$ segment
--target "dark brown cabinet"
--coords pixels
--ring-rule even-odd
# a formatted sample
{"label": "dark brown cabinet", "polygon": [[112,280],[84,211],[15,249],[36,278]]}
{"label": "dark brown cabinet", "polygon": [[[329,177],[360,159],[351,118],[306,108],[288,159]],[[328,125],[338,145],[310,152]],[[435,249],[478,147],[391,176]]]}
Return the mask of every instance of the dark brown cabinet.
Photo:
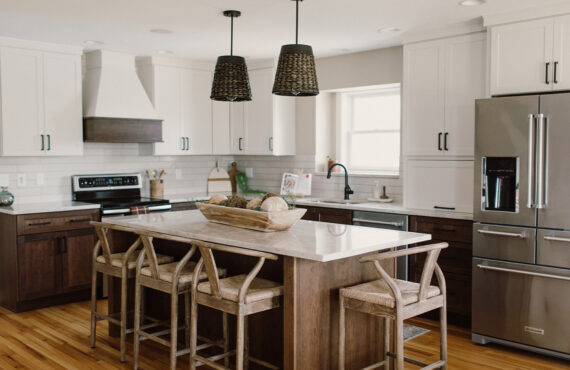
{"label": "dark brown cabinet", "polygon": [[[470,327],[471,307],[471,281],[472,235],[472,221],[418,216],[410,216],[410,231],[432,234],[432,240],[421,244],[427,244],[437,242],[447,242],[450,246],[441,252],[438,262],[446,278],[447,294],[447,309],[449,323]],[[425,254],[418,254],[409,256],[409,277],[411,281],[419,282],[425,259]],[[434,276],[433,284],[437,283]]]}
{"label": "dark brown cabinet", "polygon": [[342,224],[351,225],[352,223],[352,210],[330,208],[324,207],[300,206],[296,206],[299,208],[306,208],[307,211],[303,217],[303,219],[308,220],[326,222]]}
{"label": "dark brown cabinet", "polygon": [[96,241],[95,233],[89,223],[93,220],[99,220],[99,210],[93,210],[20,215],[0,214],[0,304],[16,312],[88,298],[91,279],[91,264],[93,247]]}

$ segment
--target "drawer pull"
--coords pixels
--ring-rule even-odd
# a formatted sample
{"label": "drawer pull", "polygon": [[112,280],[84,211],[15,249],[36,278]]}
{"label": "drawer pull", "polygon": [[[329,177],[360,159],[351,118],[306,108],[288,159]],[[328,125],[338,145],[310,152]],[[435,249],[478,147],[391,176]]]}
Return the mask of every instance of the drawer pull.
{"label": "drawer pull", "polygon": [[68,222],[72,223],[76,223],[87,222],[91,221],[91,218],[85,218],[81,219],[73,219]]}
{"label": "drawer pull", "polygon": [[402,228],[403,224],[403,222],[394,222],[382,221],[370,220],[359,218],[353,218],[353,222],[360,222],[374,224],[390,226],[401,228]]}
{"label": "drawer pull", "polygon": [[557,275],[540,273],[506,268],[496,267],[479,264],[476,266],[484,270],[490,270],[497,271],[514,273],[524,275],[539,277],[549,278],[567,281],[570,281],[570,277]]}
{"label": "drawer pull", "polygon": [[30,223],[29,226],[44,226],[49,225],[52,223],[49,221],[45,221],[47,222],[40,222],[34,223]]}
{"label": "drawer pull", "polygon": [[447,210],[454,210],[456,209],[455,207],[451,207],[437,206],[437,205],[433,207],[434,209]]}
{"label": "drawer pull", "polygon": [[570,243],[570,238],[557,237],[553,236],[546,236],[545,235],[544,240],[551,241],[565,242]]}
{"label": "drawer pull", "polygon": [[514,233],[504,232],[485,230],[477,230],[478,233],[482,234],[498,236],[511,237],[515,238],[526,239],[527,235],[524,233]]}

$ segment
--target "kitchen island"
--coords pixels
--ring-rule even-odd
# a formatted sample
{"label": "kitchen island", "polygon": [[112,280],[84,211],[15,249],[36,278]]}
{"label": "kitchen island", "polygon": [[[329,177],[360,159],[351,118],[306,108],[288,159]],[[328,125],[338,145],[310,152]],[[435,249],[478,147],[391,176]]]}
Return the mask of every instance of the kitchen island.
{"label": "kitchen island", "polygon": [[[145,230],[175,236],[273,253],[280,256],[280,260],[273,264],[266,264],[260,276],[284,283],[283,308],[252,317],[250,325],[250,351],[253,355],[278,364],[287,369],[322,369],[337,368],[338,312],[338,288],[379,278],[372,265],[359,263],[359,258],[364,255],[404,245],[430,240],[430,234],[423,234],[301,220],[288,231],[266,233],[213,223],[206,220],[198,210],[105,218],[105,222],[138,230]],[[377,319],[355,312],[348,312],[347,318],[351,324],[347,330],[347,368],[361,368],[380,359],[382,355],[382,323]],[[231,275],[238,272],[251,262],[222,256],[219,260]],[[111,284],[109,295],[109,312],[116,312],[119,299],[116,284]],[[388,261],[384,267],[394,274],[394,261]],[[114,243],[115,249],[127,246]],[[116,240],[127,240],[123,237]]]}

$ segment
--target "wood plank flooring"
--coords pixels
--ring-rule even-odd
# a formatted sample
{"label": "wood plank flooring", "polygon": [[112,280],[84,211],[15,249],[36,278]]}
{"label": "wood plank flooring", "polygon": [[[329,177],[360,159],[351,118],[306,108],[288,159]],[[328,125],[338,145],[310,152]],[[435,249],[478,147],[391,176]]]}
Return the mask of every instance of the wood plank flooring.
{"label": "wood plank flooring", "polygon": [[[97,348],[93,349],[89,348],[89,325],[90,311],[88,302],[82,302],[16,314],[0,308],[0,369],[133,369],[132,346],[130,338],[127,353],[127,361],[124,365],[119,362],[119,343],[117,338],[108,338],[107,333],[107,325],[104,321],[98,324]],[[495,345],[479,346],[471,343],[469,331],[451,326],[448,332],[449,350],[449,369],[499,369],[503,370],[570,369],[570,364],[563,361]],[[431,329],[431,332],[406,342],[406,355],[429,362],[435,361],[439,353],[439,335],[437,325],[427,320],[413,320],[411,324]],[[146,340],[141,347],[141,369],[168,369],[168,352],[166,348]],[[188,357],[184,356],[178,359],[178,369],[188,369]],[[106,302],[100,301],[100,310],[104,309]],[[414,366],[410,365],[406,369],[418,369]]]}

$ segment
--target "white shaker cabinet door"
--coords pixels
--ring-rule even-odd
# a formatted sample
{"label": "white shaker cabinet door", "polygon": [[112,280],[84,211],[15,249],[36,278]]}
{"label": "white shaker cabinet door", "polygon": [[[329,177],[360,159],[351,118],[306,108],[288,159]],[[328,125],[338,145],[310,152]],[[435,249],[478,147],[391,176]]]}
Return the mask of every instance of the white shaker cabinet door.
{"label": "white shaker cabinet door", "polygon": [[253,154],[270,155],[272,151],[271,137],[273,136],[273,96],[271,92],[273,83],[273,68],[264,68],[266,69],[251,70],[249,73],[252,96],[252,101],[245,103],[245,113],[247,148],[247,154]]}
{"label": "white shaker cabinet door", "polygon": [[163,141],[154,144],[154,155],[178,155],[187,154],[187,151],[182,151],[185,146],[182,136],[181,92],[181,69],[177,68],[165,67],[160,66],[155,68],[154,73],[154,95],[153,100],[158,116],[163,119],[162,126],[162,137]]}
{"label": "white shaker cabinet door", "polygon": [[230,103],[226,103],[229,105],[230,129],[230,150],[231,154],[247,154],[248,142],[246,136],[245,138],[246,132],[245,111],[244,102],[234,102]]}
{"label": "white shaker cabinet door", "polygon": [[230,102],[212,101],[212,146],[213,154],[218,154],[225,155],[231,153],[230,144]]}
{"label": "white shaker cabinet door", "polygon": [[43,124],[44,120],[43,115],[42,72],[42,54],[39,52],[14,48],[1,48],[0,53],[0,83],[2,138],[2,155],[9,156],[38,156],[43,155],[42,146]]}
{"label": "white shaker cabinet door", "polygon": [[554,39],[553,64],[554,62],[553,71],[553,81],[555,90],[570,90],[570,15],[556,17],[554,23]]}
{"label": "white shaker cabinet door", "polygon": [[533,21],[510,24],[491,28],[491,94],[495,95],[534,92],[553,90],[553,64],[551,60],[553,47],[553,19],[542,19]]}
{"label": "white shaker cabinet door", "polygon": [[445,80],[443,74],[444,45],[438,41],[406,46],[404,48],[404,73],[403,106],[404,133],[405,145],[405,154],[409,156],[425,155],[438,156],[443,154],[444,108],[444,86]]}
{"label": "white shaker cabinet door", "polygon": [[439,161],[408,160],[406,165],[405,180],[406,183],[405,206],[409,208],[437,211],[443,211],[473,213],[473,161],[449,161],[445,160]]}
{"label": "white shaker cabinet door", "polygon": [[212,154],[212,104],[210,99],[211,79],[211,71],[193,70],[188,69],[183,72],[181,80],[182,84],[181,89],[182,107],[183,135],[187,141],[189,154],[203,155]]}
{"label": "white shaker cabinet door", "polygon": [[44,53],[43,60],[43,80],[44,108],[46,145],[45,150],[46,155],[55,155],[59,156],[70,155],[83,155],[83,132],[81,70],[81,60],[80,56],[51,53]]}
{"label": "white shaker cabinet door", "polygon": [[446,156],[461,156],[474,157],[474,129],[475,99],[485,98],[486,42],[484,33],[451,39],[446,46],[445,95],[445,131],[443,139],[444,152]]}

